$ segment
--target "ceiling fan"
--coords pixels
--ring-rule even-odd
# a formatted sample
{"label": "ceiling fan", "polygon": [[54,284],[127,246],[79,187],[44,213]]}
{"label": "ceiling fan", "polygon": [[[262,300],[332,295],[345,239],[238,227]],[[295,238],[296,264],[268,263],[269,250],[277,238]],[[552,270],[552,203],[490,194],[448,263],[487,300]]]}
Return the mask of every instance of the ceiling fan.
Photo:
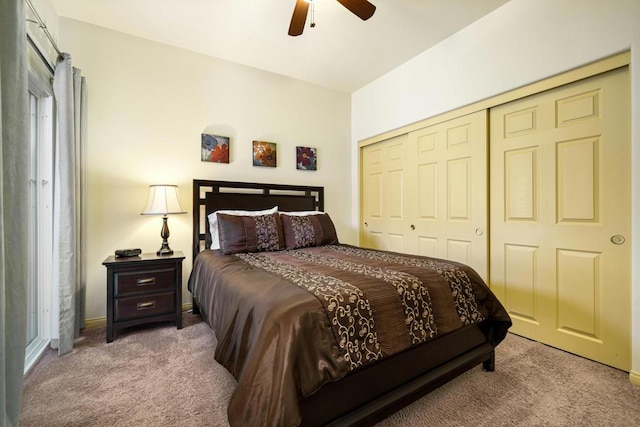
{"label": "ceiling fan", "polygon": [[[308,13],[309,5],[313,0],[296,0],[296,4],[293,13],[288,34],[291,36],[297,36],[302,34]],[[376,7],[367,0],[336,0],[357,16],[363,20],[367,20],[374,14]]]}

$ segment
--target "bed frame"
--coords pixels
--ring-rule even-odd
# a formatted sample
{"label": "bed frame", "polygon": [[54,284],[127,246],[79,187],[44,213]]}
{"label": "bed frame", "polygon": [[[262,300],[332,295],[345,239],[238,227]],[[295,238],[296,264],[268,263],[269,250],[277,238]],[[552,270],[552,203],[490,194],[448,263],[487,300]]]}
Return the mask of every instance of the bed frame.
{"label": "bed frame", "polygon": [[[492,342],[492,331],[484,324],[467,326],[353,372],[338,381],[326,384],[310,396],[299,398],[303,426],[327,425],[332,426],[371,425],[414,401],[477,365],[482,364],[484,370],[492,372],[495,368],[495,354]],[[201,180],[193,180],[193,258],[204,248],[210,247],[207,214],[220,209],[267,209],[277,205],[281,211],[307,210],[324,210],[324,187]],[[194,298],[194,313],[199,313],[198,303]]]}

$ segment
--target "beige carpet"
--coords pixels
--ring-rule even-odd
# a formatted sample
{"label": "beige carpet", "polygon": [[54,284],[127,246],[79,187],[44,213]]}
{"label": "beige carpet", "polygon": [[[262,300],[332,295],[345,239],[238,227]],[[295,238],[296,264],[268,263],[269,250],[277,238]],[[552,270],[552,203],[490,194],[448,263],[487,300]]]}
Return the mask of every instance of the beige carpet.
{"label": "beige carpet", "polygon": [[[105,344],[105,329],[94,329],[83,333],[71,354],[59,358],[53,351],[48,352],[25,379],[21,426],[227,426],[226,407],[235,384],[233,379],[212,357],[216,342],[212,332],[197,316],[184,313],[184,328],[179,331],[171,324],[140,328],[119,334],[113,343]],[[380,423],[384,426],[640,426],[640,388],[629,384],[628,374],[510,334],[497,349],[496,371],[488,374],[477,367]]]}

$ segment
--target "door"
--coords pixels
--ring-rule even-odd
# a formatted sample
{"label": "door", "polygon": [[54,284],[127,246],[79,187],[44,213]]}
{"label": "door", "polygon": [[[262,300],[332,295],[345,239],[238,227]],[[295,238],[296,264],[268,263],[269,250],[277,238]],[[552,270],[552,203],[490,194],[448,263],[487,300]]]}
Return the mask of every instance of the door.
{"label": "door", "polygon": [[509,312],[514,322],[512,332],[624,370],[630,369],[630,215],[631,211],[630,110],[628,71],[625,67],[490,109],[491,242],[490,247],[491,269],[490,285]]}
{"label": "door", "polygon": [[488,267],[487,250],[487,111],[481,111],[440,123],[367,146],[362,149],[362,202],[361,245],[368,247],[453,260],[470,265],[486,280]]}
{"label": "door", "polygon": [[27,219],[29,244],[28,258],[27,315],[27,346],[25,352],[25,372],[31,368],[48,346],[51,336],[52,252],[53,240],[52,207],[53,189],[52,184],[52,166],[54,133],[52,88],[48,78],[36,74],[29,70],[29,103],[30,145],[29,214]]}
{"label": "door", "polygon": [[409,133],[409,144],[414,150],[412,161],[414,183],[410,188],[413,205],[410,209],[415,213],[412,221],[415,252],[422,255],[462,262],[474,268],[483,279],[487,280],[488,261],[487,222],[487,111],[483,110],[475,113],[450,120]]}
{"label": "door", "polygon": [[410,200],[407,196],[406,188],[412,180],[408,175],[411,171],[404,166],[410,162],[407,135],[405,134],[362,148],[362,204],[363,208],[361,230],[361,241],[363,246],[378,249],[409,253],[413,253],[412,243],[408,241],[410,228],[409,224],[412,213],[408,211]]}

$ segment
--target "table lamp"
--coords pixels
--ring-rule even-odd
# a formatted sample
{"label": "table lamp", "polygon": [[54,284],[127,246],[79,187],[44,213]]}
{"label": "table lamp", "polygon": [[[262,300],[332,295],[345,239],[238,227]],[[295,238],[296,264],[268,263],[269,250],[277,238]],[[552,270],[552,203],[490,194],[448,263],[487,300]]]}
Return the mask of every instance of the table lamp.
{"label": "table lamp", "polygon": [[186,213],[180,203],[176,185],[150,185],[149,190],[148,199],[145,207],[140,215],[163,215],[163,225],[161,230],[162,244],[161,248],[157,251],[157,255],[172,255],[174,251],[170,249],[167,238],[170,236],[167,220],[167,214],[184,214]]}

